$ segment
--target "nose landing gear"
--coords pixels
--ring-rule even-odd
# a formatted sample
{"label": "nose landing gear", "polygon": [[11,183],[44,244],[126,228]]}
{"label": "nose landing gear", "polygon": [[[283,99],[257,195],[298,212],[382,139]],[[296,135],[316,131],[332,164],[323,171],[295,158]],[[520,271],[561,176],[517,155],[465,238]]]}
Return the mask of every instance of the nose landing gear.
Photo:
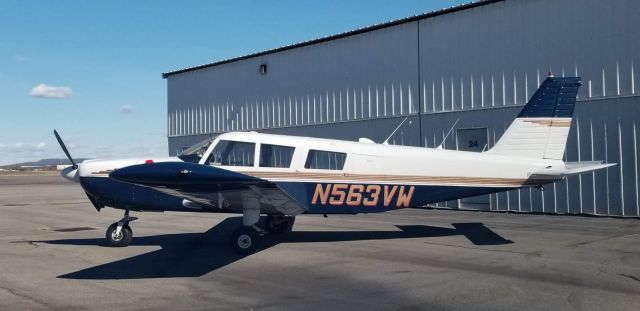
{"label": "nose landing gear", "polygon": [[129,225],[129,222],[139,219],[136,217],[129,217],[129,210],[126,210],[123,218],[117,222],[114,223],[109,226],[106,232],[106,237],[108,245],[114,247],[124,247],[128,246],[131,242],[133,237],[133,232]]}

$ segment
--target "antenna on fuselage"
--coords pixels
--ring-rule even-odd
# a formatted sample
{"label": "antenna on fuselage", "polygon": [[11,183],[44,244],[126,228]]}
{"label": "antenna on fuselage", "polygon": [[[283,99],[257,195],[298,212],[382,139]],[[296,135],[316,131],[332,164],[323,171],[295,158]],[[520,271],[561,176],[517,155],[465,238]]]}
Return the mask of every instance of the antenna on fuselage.
{"label": "antenna on fuselage", "polygon": [[454,123],[443,139],[440,145],[437,146],[436,149],[443,149],[443,146],[446,140],[450,134],[457,124],[459,120],[459,117]]}
{"label": "antenna on fuselage", "polygon": [[388,142],[391,137],[401,128],[404,123],[408,118],[409,117],[405,117],[403,120],[394,130],[387,138],[382,144],[384,145],[388,145]]}

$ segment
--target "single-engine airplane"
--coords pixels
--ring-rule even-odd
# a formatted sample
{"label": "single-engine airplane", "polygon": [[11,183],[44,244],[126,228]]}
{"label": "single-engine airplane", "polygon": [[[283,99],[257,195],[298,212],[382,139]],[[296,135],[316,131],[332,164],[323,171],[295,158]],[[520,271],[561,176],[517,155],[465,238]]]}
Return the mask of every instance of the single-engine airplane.
{"label": "single-engine airplane", "polygon": [[[110,246],[127,246],[133,238],[130,222],[138,218],[129,216],[129,211],[173,211],[227,213],[243,213],[243,225],[232,234],[230,241],[233,249],[242,254],[250,254],[258,249],[265,233],[279,234],[290,231],[297,214],[348,214],[384,212],[401,208],[418,207],[432,203],[527,187],[538,187],[561,180],[567,176],[614,166],[600,162],[566,162],[562,161],[580,82],[579,77],[557,77],[549,76],[542,84],[496,144],[490,149],[482,153],[374,143],[370,140],[349,141],[265,134],[254,132],[228,132],[195,145],[175,157],[145,159],[91,160],[75,163],[56,130],[54,134],[72,165],[61,173],[65,178],[80,183],[96,210],[108,207],[124,210],[124,217],[107,228],[106,237]],[[261,213],[267,215],[264,225],[259,225]]]}

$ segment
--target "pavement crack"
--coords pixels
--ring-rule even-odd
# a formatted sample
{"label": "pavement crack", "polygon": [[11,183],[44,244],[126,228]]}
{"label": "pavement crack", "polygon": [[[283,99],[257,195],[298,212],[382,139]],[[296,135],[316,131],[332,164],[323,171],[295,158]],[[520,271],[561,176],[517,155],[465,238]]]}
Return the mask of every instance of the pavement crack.
{"label": "pavement crack", "polygon": [[55,309],[50,305],[46,303],[26,295],[18,293],[16,290],[2,286],[0,284],[0,290],[3,290],[10,294],[14,296],[31,302],[43,307],[50,309]]}
{"label": "pavement crack", "polygon": [[638,282],[640,282],[640,278],[633,275],[623,274],[622,273],[618,274],[618,275],[634,280]]}
{"label": "pavement crack", "polygon": [[535,252],[523,252],[504,250],[487,249],[483,248],[464,246],[451,244],[441,243],[427,242],[423,242],[426,244],[443,246],[461,248],[475,250],[487,251],[491,252],[510,253],[517,254],[526,255],[530,257],[540,257],[540,254]]}
{"label": "pavement crack", "polygon": [[19,240],[17,241],[9,241],[9,243],[14,244],[28,244],[37,247],[41,245],[36,242],[38,241],[28,240]]}
{"label": "pavement crack", "polygon": [[633,233],[629,234],[625,234],[612,236],[599,239],[585,241],[574,243],[567,245],[569,247],[576,247],[599,242],[616,239],[620,238],[629,237],[636,235],[639,235],[640,233]]}

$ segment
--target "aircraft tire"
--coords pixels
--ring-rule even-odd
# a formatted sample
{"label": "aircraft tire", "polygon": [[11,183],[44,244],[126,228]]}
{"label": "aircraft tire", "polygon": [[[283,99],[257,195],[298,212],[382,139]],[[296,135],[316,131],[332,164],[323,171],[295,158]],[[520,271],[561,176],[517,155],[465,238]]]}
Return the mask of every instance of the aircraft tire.
{"label": "aircraft tire", "polygon": [[[293,224],[295,220],[295,217],[289,216],[276,216],[268,215],[265,221],[265,230],[271,234],[275,234],[276,235],[290,232],[292,230]],[[282,217],[285,219],[277,223],[277,217]]]}
{"label": "aircraft tire", "polygon": [[120,235],[116,235],[115,233],[117,229],[117,223],[112,223],[108,228],[106,232],[106,238],[109,246],[116,247],[125,247],[129,245],[132,241],[133,235],[132,231],[128,224],[123,226],[121,230]]}
{"label": "aircraft tire", "polygon": [[230,243],[233,250],[240,254],[245,255],[249,255],[255,253],[258,249],[261,241],[261,237],[259,233],[252,227],[243,226],[235,230],[231,236]]}

